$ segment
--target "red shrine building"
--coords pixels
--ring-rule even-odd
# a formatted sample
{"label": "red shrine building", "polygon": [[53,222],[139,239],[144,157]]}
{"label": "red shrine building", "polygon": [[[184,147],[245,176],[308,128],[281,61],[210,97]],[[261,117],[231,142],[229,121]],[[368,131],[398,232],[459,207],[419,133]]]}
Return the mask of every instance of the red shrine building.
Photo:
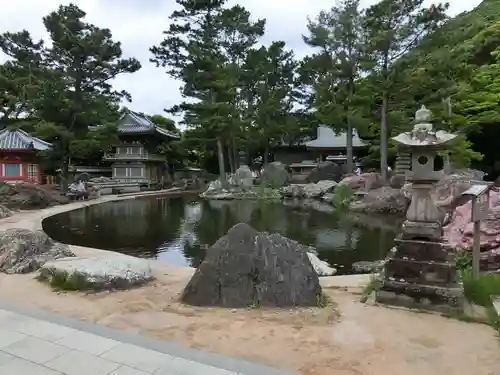
{"label": "red shrine building", "polygon": [[29,182],[37,184],[42,183],[40,163],[40,157],[36,152],[50,149],[52,145],[21,130],[14,130],[4,129],[0,131],[0,181],[13,182]]}

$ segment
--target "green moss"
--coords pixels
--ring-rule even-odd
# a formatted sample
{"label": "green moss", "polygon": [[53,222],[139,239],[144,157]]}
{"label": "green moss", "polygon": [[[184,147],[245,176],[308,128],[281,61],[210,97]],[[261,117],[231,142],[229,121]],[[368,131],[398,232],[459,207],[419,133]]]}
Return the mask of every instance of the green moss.
{"label": "green moss", "polygon": [[52,288],[56,290],[73,291],[82,291],[92,289],[92,285],[89,284],[86,279],[85,276],[78,273],[74,273],[70,275],[66,272],[44,269],[37,278],[41,282],[49,284]]}

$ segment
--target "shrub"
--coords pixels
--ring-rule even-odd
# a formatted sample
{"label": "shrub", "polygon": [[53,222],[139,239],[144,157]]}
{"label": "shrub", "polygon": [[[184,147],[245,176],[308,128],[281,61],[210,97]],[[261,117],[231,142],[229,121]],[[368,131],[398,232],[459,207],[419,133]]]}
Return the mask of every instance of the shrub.
{"label": "shrub", "polygon": [[334,194],[332,199],[332,203],[335,207],[340,208],[347,208],[348,205],[353,201],[354,197],[354,193],[351,187],[345,184],[339,184],[335,187],[334,192]]}
{"label": "shrub", "polygon": [[500,295],[500,274],[496,273],[484,274],[480,275],[477,279],[473,278],[472,271],[468,269],[462,272],[463,285],[465,298],[471,302],[481,306],[488,307],[492,306],[491,296]]}

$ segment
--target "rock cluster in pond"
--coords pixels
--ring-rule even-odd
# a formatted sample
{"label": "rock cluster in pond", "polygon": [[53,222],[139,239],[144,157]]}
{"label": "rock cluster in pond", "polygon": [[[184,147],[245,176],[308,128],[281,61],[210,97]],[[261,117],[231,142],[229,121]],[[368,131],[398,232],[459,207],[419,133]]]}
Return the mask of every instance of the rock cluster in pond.
{"label": "rock cluster in pond", "polygon": [[328,193],[332,193],[334,189],[337,184],[335,181],[326,180],[322,180],[317,183],[301,184],[293,184],[288,186],[282,187],[279,191],[281,195],[285,197],[302,198],[319,198],[323,196]]}
{"label": "rock cluster in pond", "polygon": [[349,208],[351,212],[359,212],[373,214],[405,214],[409,206],[410,200],[405,195],[401,189],[396,189],[386,186],[374,190],[368,191],[366,195],[361,199],[352,203]]}
{"label": "rock cluster in pond", "polygon": [[286,185],[290,182],[290,176],[284,164],[280,162],[272,162],[265,166],[262,176],[262,182],[272,188],[277,189],[282,187]]}
{"label": "rock cluster in pond", "polygon": [[12,216],[13,214],[11,210],[10,210],[6,207],[2,205],[0,205],[0,219],[6,218]]}
{"label": "rock cluster in pond", "polygon": [[253,175],[251,169],[247,165],[243,165],[238,168],[234,174],[229,179],[229,183],[230,185],[239,187],[242,191],[249,191],[253,186]]}
{"label": "rock cluster in pond", "polygon": [[57,277],[59,283],[65,284],[66,283],[71,284],[74,289],[99,291],[106,290],[127,289],[136,286],[142,285],[154,279],[153,273],[149,261],[134,257],[121,254],[111,254],[104,257],[79,257],[60,259],[47,262],[40,269],[40,273],[41,279],[51,283],[53,278]]}
{"label": "rock cluster in pond", "polygon": [[306,178],[306,183],[317,183],[320,181],[328,180],[337,182],[341,181],[344,174],[343,168],[337,164],[332,162],[321,162],[317,167],[312,170]]}
{"label": "rock cluster in pond", "polygon": [[332,276],[338,271],[334,268],[330,267],[330,265],[326,262],[319,259],[315,253],[316,252],[307,252],[307,255],[311,264],[313,267],[317,275],[321,277],[324,276]]}
{"label": "rock cluster in pond", "polygon": [[64,257],[71,257],[75,255],[70,251],[69,246],[54,241],[41,230],[36,231],[32,231],[24,229],[9,229],[0,233],[0,271],[8,274],[19,273],[29,273],[37,270],[48,261]]}
{"label": "rock cluster in pond", "polygon": [[183,291],[181,299],[184,303],[197,306],[217,306],[233,308],[253,306],[286,307],[297,306],[317,306],[322,292],[317,275],[303,246],[294,241],[277,234],[259,233],[244,222],[234,226],[209,249],[205,258]]}
{"label": "rock cluster in pond", "polygon": [[55,185],[39,185],[28,183],[23,183],[9,184],[4,182],[0,182],[0,203],[10,209],[32,209],[43,208],[56,205],[69,203],[69,199],[58,190]]}

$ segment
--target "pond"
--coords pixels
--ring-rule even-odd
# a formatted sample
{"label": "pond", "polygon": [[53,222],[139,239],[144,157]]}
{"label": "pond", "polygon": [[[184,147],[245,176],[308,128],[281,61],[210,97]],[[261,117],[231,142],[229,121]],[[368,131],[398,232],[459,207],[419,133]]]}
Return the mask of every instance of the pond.
{"label": "pond", "polygon": [[203,259],[207,248],[238,222],[246,222],[259,231],[276,232],[317,249],[319,257],[338,269],[338,274],[348,274],[353,273],[351,266],[353,262],[378,260],[384,258],[388,251],[393,245],[395,230],[373,226],[369,228],[357,225],[345,217],[312,209],[287,205],[280,202],[246,201],[205,201],[193,196],[177,198],[146,198],[105,203],[56,215],[43,220],[43,230],[54,239],[69,244],[111,250],[139,257],[154,259],[177,265],[197,267]]}

